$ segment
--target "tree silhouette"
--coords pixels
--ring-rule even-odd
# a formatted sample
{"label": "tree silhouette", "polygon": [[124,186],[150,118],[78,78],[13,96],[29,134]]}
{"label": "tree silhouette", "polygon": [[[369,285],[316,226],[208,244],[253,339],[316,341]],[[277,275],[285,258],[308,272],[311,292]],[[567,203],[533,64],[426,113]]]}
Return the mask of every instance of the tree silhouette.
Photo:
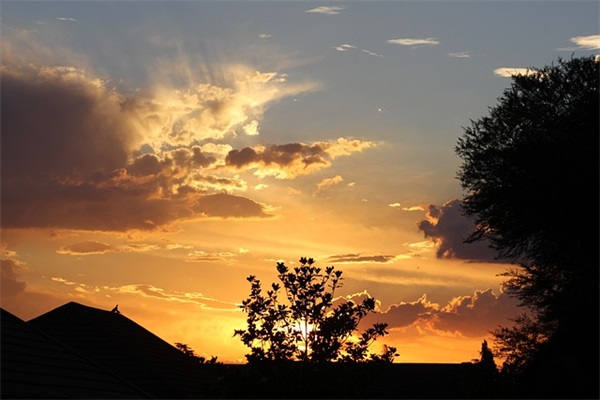
{"label": "tree silhouette", "polygon": [[186,344],[180,342],[176,342],[175,347],[187,356],[188,356],[195,360],[200,364],[217,364],[218,356],[213,356],[208,360],[202,356],[198,356],[192,348]]}
{"label": "tree silhouette", "polygon": [[374,341],[388,333],[386,323],[375,323],[356,338],[354,334],[358,329],[359,322],[375,309],[375,298],[369,297],[358,303],[334,298],[336,290],[342,286],[342,272],[329,265],[323,270],[312,265],[316,262],[311,258],[301,257],[299,266],[291,270],[282,262],[277,263],[278,276],[285,292],[285,298],[282,302],[279,298],[282,286],[276,283],[263,295],[260,281],[253,274],[247,278],[251,285],[250,297],[243,301],[241,307],[247,315],[247,328],[233,331],[251,351],[246,357],[249,363],[264,361],[292,361],[317,362],[340,361],[354,362],[375,361],[392,362],[397,355],[395,348],[386,346],[381,354],[371,354],[368,349]]}
{"label": "tree silhouette", "polygon": [[[598,280],[599,108],[599,64],[593,56],[562,60],[527,74],[512,76],[512,86],[503,92],[498,105],[490,109],[489,115],[471,123],[457,143],[456,152],[464,160],[457,175],[466,194],[463,200],[463,212],[476,218],[476,229],[467,241],[489,240],[501,257],[510,259],[517,265],[504,273],[508,293],[521,301],[525,313],[514,320],[514,326],[501,328],[495,331],[497,350],[506,360],[503,370],[525,374],[534,382],[533,375],[544,369],[557,379],[540,378],[549,394],[556,395],[556,386],[567,387],[572,384],[577,387],[568,396],[580,391],[592,397],[598,397],[598,355]],[[594,357],[594,365],[584,367],[583,354]],[[573,206],[584,214],[579,216]]]}

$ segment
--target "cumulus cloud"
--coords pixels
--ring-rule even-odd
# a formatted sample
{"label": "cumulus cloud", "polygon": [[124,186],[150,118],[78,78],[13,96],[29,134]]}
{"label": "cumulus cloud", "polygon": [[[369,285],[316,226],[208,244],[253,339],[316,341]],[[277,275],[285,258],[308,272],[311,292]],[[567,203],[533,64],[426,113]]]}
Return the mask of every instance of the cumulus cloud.
{"label": "cumulus cloud", "polygon": [[444,259],[458,259],[488,262],[498,262],[497,258],[497,252],[489,247],[488,242],[479,242],[467,244],[463,241],[474,231],[474,221],[461,213],[460,200],[453,200],[446,203],[441,207],[433,205],[429,205],[425,220],[422,220],[417,223],[417,228],[422,231],[425,237],[433,241],[436,246],[436,257]]}
{"label": "cumulus cloud", "polygon": [[273,176],[279,179],[288,179],[303,175],[307,175],[331,165],[332,160],[340,156],[348,155],[376,146],[373,142],[354,139],[340,138],[336,141],[328,142],[315,142],[311,144],[293,143],[278,145],[250,147],[230,151],[225,160],[226,165],[237,170],[253,170],[255,175],[259,177]]}
{"label": "cumulus cloud", "polygon": [[336,15],[340,13],[340,11],[344,10],[344,7],[340,6],[322,6],[307,10],[304,12],[310,13],[314,13],[328,15]]}
{"label": "cumulus cloud", "polygon": [[387,41],[387,43],[394,44],[405,46],[417,46],[428,45],[428,46],[440,44],[439,40],[435,38],[401,38],[397,39],[391,39]]}
{"label": "cumulus cloud", "polygon": [[285,76],[272,73],[261,73],[240,67],[232,69],[232,83],[228,86],[202,84],[186,91],[157,88],[148,96],[131,97],[108,87],[106,82],[73,67],[36,67],[33,63],[26,67],[8,63],[0,69],[2,84],[2,118],[1,191],[3,227],[48,227],[92,230],[123,231],[133,229],[153,229],[181,220],[204,217],[269,217],[268,206],[230,193],[247,189],[246,183],[238,177],[217,174],[215,168],[231,150],[230,145],[210,142],[238,126],[248,135],[258,135],[260,114],[268,104],[288,95],[302,92],[308,86],[287,85]]}
{"label": "cumulus cloud", "polygon": [[490,329],[500,326],[505,326],[521,311],[518,306],[518,300],[504,293],[496,294],[490,289],[476,290],[472,295],[460,296],[452,299],[445,305],[431,302],[425,294],[415,301],[401,302],[389,306],[385,311],[381,311],[376,314],[370,314],[363,320],[361,324],[369,325],[376,322],[387,322],[389,329],[402,328],[417,325],[425,329],[447,332],[453,334],[460,334],[467,337],[479,337],[488,334]]}
{"label": "cumulus cloud", "polygon": [[150,90],[149,95],[143,98],[128,99],[126,105],[131,113],[135,113],[140,129],[145,132],[144,139],[154,150],[166,146],[176,146],[189,145],[199,140],[218,139],[241,132],[251,135],[258,135],[258,124],[268,106],[282,99],[315,90],[318,86],[313,83],[289,83],[286,75],[273,72],[261,72],[244,65],[226,65],[221,68],[218,82],[191,82],[189,87],[174,87],[166,84],[158,85]]}

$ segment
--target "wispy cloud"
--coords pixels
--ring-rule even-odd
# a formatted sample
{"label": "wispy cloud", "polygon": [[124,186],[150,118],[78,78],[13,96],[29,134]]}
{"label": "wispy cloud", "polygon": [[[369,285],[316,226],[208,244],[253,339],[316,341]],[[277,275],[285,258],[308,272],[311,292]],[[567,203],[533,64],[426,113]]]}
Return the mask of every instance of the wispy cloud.
{"label": "wispy cloud", "polygon": [[369,50],[363,49],[361,49],[361,51],[369,55],[377,57],[383,57],[383,55],[381,54],[376,53]]}
{"label": "wispy cloud", "polygon": [[61,21],[76,22],[77,22],[77,19],[69,17],[57,17],[56,19]]}
{"label": "wispy cloud", "polygon": [[398,39],[391,39],[386,42],[392,44],[396,44],[404,46],[417,46],[428,45],[428,46],[441,44],[437,38],[400,38]]}
{"label": "wispy cloud", "polygon": [[319,193],[320,192],[325,189],[338,184],[342,182],[343,181],[343,177],[339,175],[336,176],[332,178],[328,178],[324,179],[318,183],[317,182],[317,187],[314,193],[315,194]]}
{"label": "wispy cloud", "polygon": [[272,35],[267,33],[259,33],[258,37],[261,39],[267,39],[272,37]]}
{"label": "wispy cloud", "polygon": [[393,261],[397,257],[392,255],[362,255],[359,253],[355,254],[351,254],[335,255],[329,257],[327,261],[329,263],[347,264],[352,263],[388,263]]}
{"label": "wispy cloud", "polygon": [[111,253],[118,252],[118,253],[127,252],[140,252],[158,249],[157,245],[141,243],[142,244],[115,245],[94,241],[83,241],[60,247],[57,251],[58,254],[69,255],[87,255]]}
{"label": "wispy cloud", "polygon": [[469,58],[472,56],[467,52],[454,52],[452,53],[448,53],[448,56],[452,58]]}
{"label": "wispy cloud", "polygon": [[356,46],[355,46],[348,44],[343,44],[333,48],[341,52],[347,51],[351,49],[356,49]]}
{"label": "wispy cloud", "polygon": [[188,254],[187,262],[207,262],[222,261],[226,261],[231,259],[237,255],[231,252],[221,252],[209,253],[202,251],[195,251]]}
{"label": "wispy cloud", "polygon": [[354,49],[360,50],[362,52],[371,56],[379,57],[383,57],[383,55],[376,53],[366,49],[360,49],[357,47],[353,45],[347,44],[343,44],[338,46],[332,47],[336,50],[340,52],[345,52]]}
{"label": "wispy cloud", "polygon": [[533,70],[528,68],[512,67],[502,67],[494,70],[494,73],[499,76],[504,77],[510,77],[518,75],[528,75],[536,72]]}
{"label": "wispy cloud", "polygon": [[586,36],[578,36],[570,38],[570,41],[576,45],[576,47],[569,47],[559,48],[556,50],[563,51],[586,50],[596,50],[600,49],[600,35],[590,35]]}
{"label": "wispy cloud", "polygon": [[304,12],[310,13],[314,13],[328,15],[336,15],[340,13],[340,11],[344,10],[345,8],[341,6],[322,6],[307,10]]}

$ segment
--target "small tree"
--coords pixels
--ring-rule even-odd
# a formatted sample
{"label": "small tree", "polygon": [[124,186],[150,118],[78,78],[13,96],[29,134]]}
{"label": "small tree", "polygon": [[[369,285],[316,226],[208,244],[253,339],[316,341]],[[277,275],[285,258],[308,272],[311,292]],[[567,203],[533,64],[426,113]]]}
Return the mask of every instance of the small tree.
{"label": "small tree", "polygon": [[200,364],[217,364],[217,356],[213,356],[208,360],[204,357],[198,356],[192,348],[186,344],[178,342],[176,342],[175,347],[187,356],[188,356],[195,360]]}
{"label": "small tree", "polygon": [[494,372],[498,369],[494,360],[494,355],[490,348],[489,348],[488,344],[485,339],[482,343],[482,347],[480,351],[480,359],[478,363],[480,365],[487,370],[494,371]]}
{"label": "small tree", "polygon": [[375,298],[369,297],[358,303],[351,301],[344,301],[334,306],[336,290],[342,286],[342,272],[329,265],[323,270],[312,265],[316,262],[311,258],[301,257],[299,267],[295,267],[292,271],[282,262],[277,263],[278,277],[283,285],[286,299],[280,302],[281,285],[274,283],[264,296],[262,292],[261,282],[253,274],[247,278],[251,285],[250,295],[240,306],[247,315],[247,330],[239,329],[234,332],[251,351],[246,357],[250,363],[261,361],[299,361],[312,362],[345,361],[353,362],[376,361],[392,362],[397,355],[396,348],[385,346],[382,354],[371,354],[368,349],[377,338],[387,334],[387,323],[375,323],[357,338],[354,335],[361,320],[375,309]]}

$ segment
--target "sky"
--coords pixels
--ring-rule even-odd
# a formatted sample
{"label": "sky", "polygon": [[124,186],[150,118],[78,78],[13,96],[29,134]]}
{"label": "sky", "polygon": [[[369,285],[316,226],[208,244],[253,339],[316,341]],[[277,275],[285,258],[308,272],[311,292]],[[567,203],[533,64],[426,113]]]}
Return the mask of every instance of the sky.
{"label": "sky", "polygon": [[238,306],[251,293],[246,277],[253,274],[267,286],[277,281],[276,262],[297,267],[300,257],[312,257],[320,267],[333,265],[344,273],[340,297],[356,301],[370,295],[377,300],[377,312],[364,319],[361,329],[375,322],[388,322],[388,334],[373,346],[394,345],[399,354],[395,362],[464,362],[479,358],[482,343],[497,326],[508,326],[521,309],[503,290],[503,273],[511,266],[484,243],[464,244],[474,224],[460,212],[461,187],[456,175],[462,163],[453,149],[466,126],[487,114],[511,83],[511,75],[552,64],[558,60],[600,53],[600,14],[598,1],[245,1],[1,1],[1,306],[26,321],[70,301],[109,310],[118,304],[121,313],[170,343],[187,343],[198,355],[213,356],[226,363],[242,363],[247,350],[232,331],[245,328],[245,315]]}

